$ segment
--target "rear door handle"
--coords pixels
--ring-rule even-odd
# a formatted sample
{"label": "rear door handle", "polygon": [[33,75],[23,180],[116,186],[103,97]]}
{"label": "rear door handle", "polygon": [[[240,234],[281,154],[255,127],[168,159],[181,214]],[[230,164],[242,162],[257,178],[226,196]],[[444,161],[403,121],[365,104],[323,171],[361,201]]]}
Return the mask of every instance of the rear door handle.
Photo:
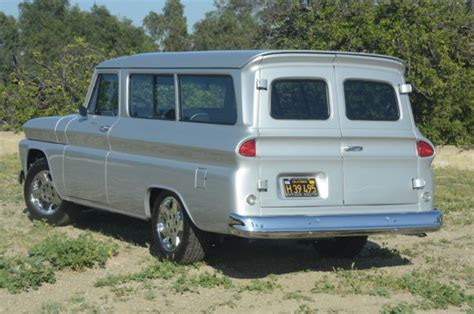
{"label": "rear door handle", "polygon": [[110,126],[104,125],[102,127],[101,125],[99,130],[102,132],[108,132],[110,130]]}
{"label": "rear door handle", "polygon": [[363,147],[361,146],[355,146],[347,145],[343,147],[344,151],[351,152],[359,152],[363,150]]}

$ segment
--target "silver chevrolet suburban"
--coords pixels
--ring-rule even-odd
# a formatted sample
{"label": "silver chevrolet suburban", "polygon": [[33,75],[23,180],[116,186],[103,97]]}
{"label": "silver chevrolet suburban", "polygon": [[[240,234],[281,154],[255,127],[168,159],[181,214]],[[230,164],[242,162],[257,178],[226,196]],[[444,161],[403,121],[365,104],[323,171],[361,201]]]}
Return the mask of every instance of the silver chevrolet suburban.
{"label": "silver chevrolet suburban", "polygon": [[431,165],[435,154],[432,143],[424,137],[415,126],[408,95],[412,87],[404,81],[405,64],[397,58],[370,54],[312,51],[211,51],[207,52],[155,53],[134,55],[105,61],[97,66],[86,99],[78,114],[34,119],[23,125],[26,136],[19,146],[22,165],[21,180],[28,212],[32,219],[43,219],[56,226],[74,222],[83,206],[124,214],[151,221],[154,250],[160,257],[182,263],[190,263],[204,258],[211,234],[233,235],[247,238],[312,239],[322,253],[348,257],[356,255],[365,245],[368,235],[384,233],[417,234],[438,230],[442,223],[442,215],[433,205],[433,179]]}

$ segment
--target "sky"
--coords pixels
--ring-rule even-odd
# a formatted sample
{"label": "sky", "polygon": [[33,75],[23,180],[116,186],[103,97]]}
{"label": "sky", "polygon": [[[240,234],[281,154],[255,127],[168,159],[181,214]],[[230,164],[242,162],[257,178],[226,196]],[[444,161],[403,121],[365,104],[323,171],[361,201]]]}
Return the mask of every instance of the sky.
{"label": "sky", "polygon": [[[81,9],[88,11],[93,4],[104,5],[108,8],[111,13],[120,17],[125,17],[133,21],[133,24],[141,27],[143,18],[152,10],[160,14],[166,0],[69,0],[70,4],[74,5],[78,4]],[[181,0],[181,2],[184,6],[184,11],[188,24],[188,31],[191,32],[193,24],[203,18],[206,12],[213,10],[213,0]],[[0,0],[0,11],[2,11],[6,14],[18,17],[18,4],[23,0]]]}

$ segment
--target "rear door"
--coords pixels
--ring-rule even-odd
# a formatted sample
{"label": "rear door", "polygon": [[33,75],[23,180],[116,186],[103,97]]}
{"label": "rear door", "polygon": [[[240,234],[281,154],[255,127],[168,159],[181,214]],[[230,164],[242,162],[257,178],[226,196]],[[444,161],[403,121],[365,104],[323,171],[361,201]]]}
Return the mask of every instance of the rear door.
{"label": "rear door", "polygon": [[[271,63],[265,64],[265,60],[261,65],[259,99],[259,127],[260,135],[257,141],[257,153],[260,165],[260,204],[264,214],[277,213],[290,214],[307,213],[306,207],[312,210],[318,206],[342,205],[343,201],[342,160],[340,146],[340,134],[339,113],[334,100],[335,77],[330,55],[313,62]],[[288,206],[293,211],[287,211]]]}
{"label": "rear door", "polygon": [[418,196],[412,185],[412,180],[417,178],[417,165],[416,142],[413,126],[412,117],[407,96],[399,94],[398,89],[399,85],[404,83],[401,74],[392,68],[362,66],[351,63],[340,62],[335,64],[341,125],[344,183],[344,205],[375,205],[412,204],[418,202]]}

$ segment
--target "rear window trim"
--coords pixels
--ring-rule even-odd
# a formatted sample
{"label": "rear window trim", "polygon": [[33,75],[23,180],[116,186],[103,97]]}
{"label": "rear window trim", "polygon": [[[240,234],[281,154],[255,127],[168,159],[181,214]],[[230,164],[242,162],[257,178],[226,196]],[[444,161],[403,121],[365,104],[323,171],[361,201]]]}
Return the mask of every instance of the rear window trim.
{"label": "rear window trim", "polygon": [[[155,77],[156,76],[162,76],[166,77],[169,76],[173,78],[173,81],[175,81],[175,73],[168,73],[140,72],[130,72],[128,75],[127,87],[128,94],[127,113],[129,118],[137,119],[150,120],[155,120],[171,122],[177,122],[177,115],[175,112],[175,119],[169,119],[150,117],[151,118],[145,117],[137,117],[132,115],[131,112],[132,103],[131,96],[132,98],[131,87],[131,82],[132,76],[139,75],[147,75]],[[174,85],[175,91],[175,96],[176,94],[176,89],[177,87],[175,83]],[[176,103],[176,98],[175,100],[175,105]],[[175,109],[176,111],[176,106]]]}
{"label": "rear window trim", "polygon": [[[270,85],[270,88],[268,92],[269,96],[268,110],[270,115],[271,119],[275,121],[286,121],[297,122],[302,123],[312,121],[312,123],[317,122],[325,122],[332,119],[333,115],[332,105],[331,98],[330,84],[326,78],[318,77],[278,77],[280,78],[273,79]],[[324,82],[326,86],[327,103],[328,113],[327,118],[323,119],[279,119],[274,117],[272,111],[272,91],[274,87],[274,84],[280,81],[317,81]]]}
{"label": "rear window trim", "polygon": [[[237,95],[235,86],[234,77],[230,74],[208,73],[210,74],[202,73],[176,73],[177,77],[178,106],[178,113],[177,118],[178,116],[177,122],[191,123],[204,124],[210,125],[229,126],[235,126],[239,119],[239,111],[237,99]],[[231,79],[234,96],[235,109],[236,111],[235,121],[231,124],[227,123],[221,123],[201,121],[191,121],[182,119],[182,104],[181,81],[181,76],[206,77],[228,77]]]}
{"label": "rear window trim", "polygon": [[[342,83],[342,92],[344,100],[344,104],[343,105],[345,118],[352,122],[362,121],[363,122],[387,123],[391,123],[400,122],[402,119],[402,115],[401,104],[399,100],[399,96],[396,89],[393,84],[389,81],[373,79],[361,78],[352,77],[350,78],[345,78]],[[390,86],[394,92],[397,110],[398,116],[397,120],[373,120],[353,119],[349,118],[347,114],[346,98],[345,93],[345,83],[348,81],[358,81],[367,82],[380,83],[385,84]]]}

